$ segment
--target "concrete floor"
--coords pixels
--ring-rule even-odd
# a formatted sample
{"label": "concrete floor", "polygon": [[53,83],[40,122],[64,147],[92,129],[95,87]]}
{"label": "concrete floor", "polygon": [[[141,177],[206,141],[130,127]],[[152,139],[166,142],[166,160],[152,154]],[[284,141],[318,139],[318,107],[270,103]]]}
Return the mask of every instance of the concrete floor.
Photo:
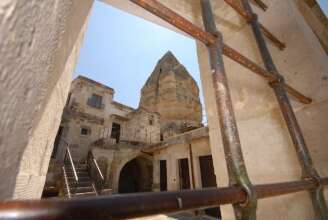
{"label": "concrete floor", "polygon": [[182,213],[178,213],[167,215],[162,214],[139,218],[135,218],[132,220],[218,220],[218,218],[214,218],[206,215],[201,215],[195,216],[193,213],[189,212],[180,212]]}

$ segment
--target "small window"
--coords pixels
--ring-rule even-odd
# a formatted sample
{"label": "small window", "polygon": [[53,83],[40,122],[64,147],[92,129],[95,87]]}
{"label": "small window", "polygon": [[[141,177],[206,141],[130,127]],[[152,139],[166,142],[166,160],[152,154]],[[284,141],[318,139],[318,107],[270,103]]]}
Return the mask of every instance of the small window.
{"label": "small window", "polygon": [[102,96],[96,94],[92,94],[92,95],[88,100],[87,104],[92,107],[102,109],[103,107],[102,100]]}
{"label": "small window", "polygon": [[153,117],[150,117],[149,120],[149,125],[153,125]]}
{"label": "small window", "polygon": [[163,133],[160,133],[160,141],[163,141],[164,140]]}
{"label": "small window", "polygon": [[88,128],[82,127],[81,130],[81,135],[85,135],[85,136],[90,134],[91,132],[92,131]]}

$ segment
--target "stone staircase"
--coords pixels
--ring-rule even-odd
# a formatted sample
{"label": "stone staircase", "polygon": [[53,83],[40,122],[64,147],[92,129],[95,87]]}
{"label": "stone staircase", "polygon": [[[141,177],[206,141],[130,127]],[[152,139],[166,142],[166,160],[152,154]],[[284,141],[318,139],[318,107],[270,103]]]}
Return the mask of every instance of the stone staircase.
{"label": "stone staircase", "polygon": [[[65,183],[64,191],[64,195],[69,198],[76,197],[83,197],[96,196],[98,195],[94,185],[91,178],[90,177],[88,172],[87,165],[82,163],[75,163],[74,165],[76,173],[76,176],[75,175],[74,170],[70,163],[66,162],[63,167],[63,176]],[[75,180],[77,175],[78,180],[79,181]]]}

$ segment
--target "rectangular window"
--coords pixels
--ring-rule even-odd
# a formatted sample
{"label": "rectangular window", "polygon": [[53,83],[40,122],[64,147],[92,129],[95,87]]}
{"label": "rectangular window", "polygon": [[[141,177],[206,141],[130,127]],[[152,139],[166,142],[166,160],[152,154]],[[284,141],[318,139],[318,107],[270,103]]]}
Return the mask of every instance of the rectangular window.
{"label": "rectangular window", "polygon": [[187,158],[183,158],[178,160],[179,170],[179,174],[180,182],[179,180],[180,185],[180,189],[190,189],[190,183],[189,166],[188,160]]}
{"label": "rectangular window", "polygon": [[103,109],[104,105],[103,107],[102,100],[102,96],[96,94],[92,94],[92,95],[88,100],[87,104],[92,107],[100,109]]}
{"label": "rectangular window", "polygon": [[81,127],[81,135],[87,136],[85,135],[90,135],[91,131],[90,129],[85,127]]}
{"label": "rectangular window", "polygon": [[160,191],[167,191],[167,169],[166,160],[160,160]]}

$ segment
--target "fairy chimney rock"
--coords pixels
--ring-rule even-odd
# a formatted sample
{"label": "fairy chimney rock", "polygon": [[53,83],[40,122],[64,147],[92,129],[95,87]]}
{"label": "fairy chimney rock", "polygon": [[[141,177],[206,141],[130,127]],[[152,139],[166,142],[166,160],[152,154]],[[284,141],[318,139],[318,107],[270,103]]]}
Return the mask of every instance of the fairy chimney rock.
{"label": "fairy chimney rock", "polygon": [[183,132],[189,129],[201,126],[202,113],[202,109],[199,97],[199,89],[196,82],[184,67],[169,50],[158,62],[152,73],[147,80],[141,91],[141,97],[139,106],[144,108],[150,111],[159,113],[161,120],[161,126],[164,136],[170,136],[174,134]]}

